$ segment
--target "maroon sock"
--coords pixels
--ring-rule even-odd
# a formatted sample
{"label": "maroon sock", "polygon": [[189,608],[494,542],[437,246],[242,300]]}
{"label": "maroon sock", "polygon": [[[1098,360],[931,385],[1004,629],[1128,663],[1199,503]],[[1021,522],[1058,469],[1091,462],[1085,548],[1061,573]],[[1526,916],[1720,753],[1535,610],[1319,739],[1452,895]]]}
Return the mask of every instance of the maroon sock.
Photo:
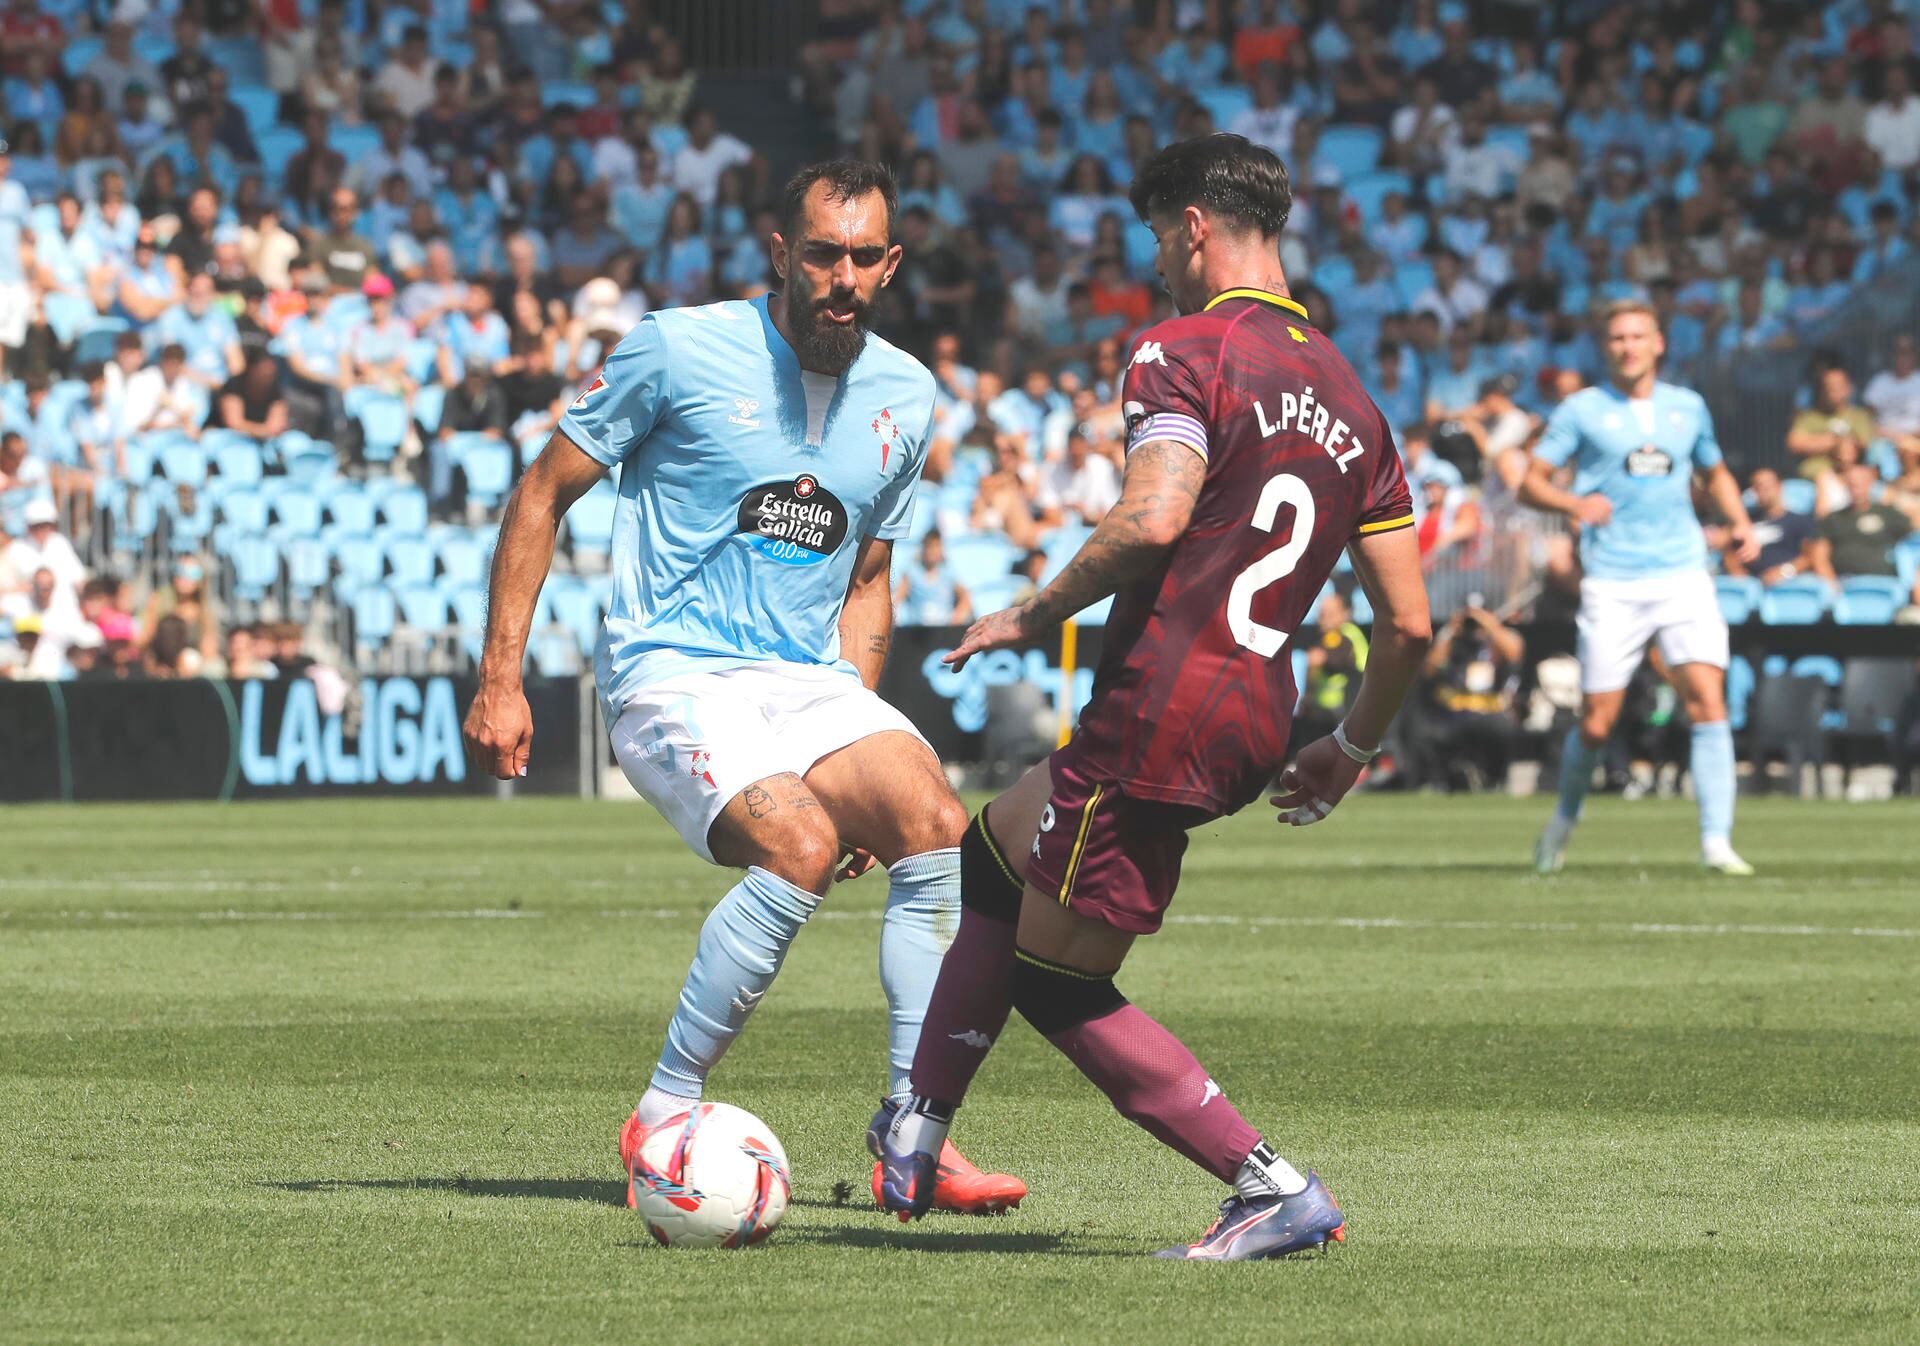
{"label": "maroon sock", "polygon": [[996,920],[970,907],[964,909],[955,939],[946,955],[924,1019],[912,1069],[912,1086],[918,1096],[958,1107],[988,1052],[1003,1030],[1011,1010],[1016,926]]}
{"label": "maroon sock", "polygon": [[1222,1180],[1231,1183],[1261,1136],[1228,1100],[1184,1044],[1152,1018],[1128,1002],[1102,1016],[1050,1035],[1048,1039],[1109,1097],[1121,1114]]}

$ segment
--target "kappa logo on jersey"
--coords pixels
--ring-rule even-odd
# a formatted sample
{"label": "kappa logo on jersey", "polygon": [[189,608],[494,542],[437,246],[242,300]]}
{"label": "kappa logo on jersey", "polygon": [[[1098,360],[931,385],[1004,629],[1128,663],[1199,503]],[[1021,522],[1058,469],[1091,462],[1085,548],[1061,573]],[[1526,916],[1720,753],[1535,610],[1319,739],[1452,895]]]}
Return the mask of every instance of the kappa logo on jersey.
{"label": "kappa logo on jersey", "polygon": [[886,470],[891,448],[899,432],[899,424],[891,418],[890,409],[883,408],[880,414],[871,424],[873,431],[880,436],[881,464],[882,472]]}
{"label": "kappa logo on jersey", "polygon": [[737,397],[733,399],[737,411],[727,417],[729,423],[751,428],[759,428],[761,422],[755,418],[760,406],[758,399],[746,397]]}
{"label": "kappa logo on jersey", "polygon": [[1151,340],[1142,343],[1131,360],[1129,367],[1151,364],[1161,364],[1164,368],[1165,362],[1164,352],[1160,342]]}
{"label": "kappa logo on jersey", "polygon": [[1031,845],[1031,855],[1038,857],[1041,853],[1041,834],[1052,831],[1056,823],[1056,813],[1050,802],[1043,806],[1037,832]]}
{"label": "kappa logo on jersey", "polygon": [[604,377],[598,374],[581,392],[572,406],[576,409],[582,407],[596,394],[604,390],[607,386]]}
{"label": "kappa logo on jersey", "polygon": [[752,545],[764,555],[783,564],[804,565],[819,563],[834,554],[845,540],[848,530],[848,513],[842,502],[810,475],[802,475],[792,481],[759,485],[745,495],[738,510],[738,532],[749,535]]}
{"label": "kappa logo on jersey", "polygon": [[1642,478],[1669,476],[1674,469],[1674,460],[1666,452],[1651,444],[1646,444],[1631,452],[1626,459],[1626,470],[1629,477]]}

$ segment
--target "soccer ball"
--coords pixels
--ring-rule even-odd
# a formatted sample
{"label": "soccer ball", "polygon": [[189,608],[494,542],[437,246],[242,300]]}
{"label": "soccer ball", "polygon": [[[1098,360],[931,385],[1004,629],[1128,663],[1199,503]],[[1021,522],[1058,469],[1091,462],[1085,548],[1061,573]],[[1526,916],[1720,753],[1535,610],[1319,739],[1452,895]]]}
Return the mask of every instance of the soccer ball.
{"label": "soccer ball", "polygon": [[790,1172],[784,1148],[769,1126],[745,1110],[725,1104],[704,1102],[652,1129],[642,1144],[632,1171],[632,1203],[657,1241],[668,1247],[735,1248],[756,1244],[770,1235],[783,1217],[791,1195]]}

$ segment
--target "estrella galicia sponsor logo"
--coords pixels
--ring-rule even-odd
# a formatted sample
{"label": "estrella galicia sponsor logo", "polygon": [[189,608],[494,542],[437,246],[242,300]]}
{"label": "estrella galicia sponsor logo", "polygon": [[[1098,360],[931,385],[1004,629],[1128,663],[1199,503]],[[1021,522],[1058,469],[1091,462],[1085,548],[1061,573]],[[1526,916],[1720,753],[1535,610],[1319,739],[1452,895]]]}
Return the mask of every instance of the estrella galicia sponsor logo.
{"label": "estrella galicia sponsor logo", "polygon": [[1674,463],[1672,457],[1653,444],[1646,444],[1630,452],[1626,464],[1628,476],[1638,478],[1662,477],[1672,474]]}
{"label": "estrella galicia sponsor logo", "polygon": [[777,482],[754,487],[742,500],[738,514],[738,531],[748,536],[751,545],[771,559],[784,564],[799,565],[817,564],[834,554],[844,542],[849,525],[845,505],[812,476],[804,474],[789,482]]}

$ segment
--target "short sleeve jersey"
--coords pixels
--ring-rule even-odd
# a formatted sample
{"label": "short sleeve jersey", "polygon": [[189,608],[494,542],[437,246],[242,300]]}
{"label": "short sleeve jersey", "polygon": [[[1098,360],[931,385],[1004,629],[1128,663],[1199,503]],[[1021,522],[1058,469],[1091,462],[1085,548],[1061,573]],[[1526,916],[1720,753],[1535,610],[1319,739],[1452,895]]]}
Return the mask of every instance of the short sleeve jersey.
{"label": "short sleeve jersey", "polygon": [[1572,462],[1575,468],[1575,494],[1603,494],[1613,510],[1608,524],[1581,530],[1581,558],[1585,577],[1597,579],[1635,579],[1705,569],[1708,549],[1692,503],[1692,476],[1723,461],[1708,408],[1696,391],[1657,382],[1649,399],[1631,399],[1612,385],[1589,387],[1571,395],[1554,410],[1534,454],[1557,468]]}
{"label": "short sleeve jersey", "polygon": [[562,419],[560,431],[590,457],[620,471],[611,545],[614,591],[596,650],[595,672],[609,724],[639,690],[685,673],[773,660],[854,669],[840,658],[838,622],[862,539],[906,537],[932,422],[935,380],[921,363],[871,333],[857,360],[839,377],[803,371],[762,298],[650,313],[623,339]]}
{"label": "short sleeve jersey", "polygon": [[1346,545],[1363,534],[1412,527],[1411,499],[1391,432],[1346,360],[1292,300],[1260,290],[1228,290],[1200,312],[1157,324],[1139,336],[1122,385],[1130,454],[1149,441],[1174,441],[1206,458],[1206,476],[1189,525],[1160,568],[1117,593],[1091,700],[1083,711],[1071,748],[1085,769],[1128,795],[1220,814],[1235,811],[1256,797],[1285,757],[1297,693],[1287,648]]}

